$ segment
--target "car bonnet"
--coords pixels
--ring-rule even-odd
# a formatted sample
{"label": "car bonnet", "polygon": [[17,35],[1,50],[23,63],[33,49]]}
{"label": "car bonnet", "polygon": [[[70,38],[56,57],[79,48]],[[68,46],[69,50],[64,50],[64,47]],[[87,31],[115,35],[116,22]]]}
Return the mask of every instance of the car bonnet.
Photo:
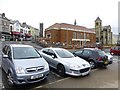
{"label": "car bonnet", "polygon": [[34,58],[32,59],[16,59],[15,58],[14,63],[16,67],[21,67],[25,69],[28,68],[32,67],[43,66],[47,65],[47,62],[42,58]]}
{"label": "car bonnet", "polygon": [[89,66],[89,63],[81,58],[77,57],[74,57],[70,58],[62,58],[62,62],[63,61],[70,64],[76,65],[80,65],[80,66],[84,64],[88,64]]}

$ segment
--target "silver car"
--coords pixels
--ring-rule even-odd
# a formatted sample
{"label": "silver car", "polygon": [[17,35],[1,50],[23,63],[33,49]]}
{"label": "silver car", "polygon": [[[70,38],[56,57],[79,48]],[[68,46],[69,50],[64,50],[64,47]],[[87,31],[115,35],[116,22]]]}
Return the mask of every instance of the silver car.
{"label": "silver car", "polygon": [[65,49],[59,48],[44,48],[38,53],[42,53],[41,54],[43,57],[48,63],[50,67],[57,69],[59,75],[64,76],[66,75],[64,74],[68,74],[74,76],[83,76],[89,74],[89,73],[91,69],[90,64],[86,61],[78,57],[75,57],[72,53]]}
{"label": "silver car", "polygon": [[44,79],[48,76],[49,72],[49,66],[47,62],[42,57],[32,46],[28,45],[14,44],[10,44],[12,45],[5,45],[3,48],[2,60],[2,64],[1,65],[7,76],[8,83],[11,87],[12,86],[16,84],[19,85],[19,84],[23,84],[32,83],[40,81]]}

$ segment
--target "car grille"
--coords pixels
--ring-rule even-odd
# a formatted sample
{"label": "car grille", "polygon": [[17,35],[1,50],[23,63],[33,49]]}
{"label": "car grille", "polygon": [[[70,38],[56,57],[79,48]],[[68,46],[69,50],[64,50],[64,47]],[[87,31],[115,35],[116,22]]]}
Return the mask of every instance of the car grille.
{"label": "car grille", "polygon": [[36,72],[40,71],[44,69],[44,66],[38,66],[40,67],[36,67],[26,68],[26,70],[28,73],[31,72]]}
{"label": "car grille", "polygon": [[81,68],[80,73],[83,73],[89,71],[90,68],[84,68],[86,69],[82,69]]}

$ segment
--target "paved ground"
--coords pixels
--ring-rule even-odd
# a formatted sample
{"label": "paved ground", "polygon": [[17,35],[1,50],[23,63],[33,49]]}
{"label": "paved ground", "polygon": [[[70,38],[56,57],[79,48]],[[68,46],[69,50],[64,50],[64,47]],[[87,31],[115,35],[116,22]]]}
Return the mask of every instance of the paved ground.
{"label": "paved ground", "polygon": [[81,77],[76,77],[78,78],[74,77],[70,77],[56,81],[45,85],[36,87],[37,88],[118,88],[118,63],[115,63],[113,64],[107,67],[109,68],[105,69],[100,69],[92,70],[91,74],[89,76]]}
{"label": "paved ground", "polygon": [[[50,72],[50,74],[47,79],[48,80],[44,80],[44,81],[33,84],[23,85],[18,87],[12,88],[10,89],[13,90],[18,90],[19,87],[21,87],[21,90],[25,89],[26,87],[27,89],[28,90],[38,89],[39,90],[41,88],[118,88],[118,63],[119,65],[118,61],[120,60],[117,56],[114,56],[114,62],[111,66],[110,64],[107,69],[95,69],[91,71],[90,75],[83,77],[74,77],[68,76],[64,78],[59,76],[60,75],[57,75],[55,70],[52,69]],[[7,85],[5,73],[0,69],[0,72],[2,72],[2,76],[0,73],[0,78],[2,78],[3,82],[3,86],[4,84],[5,88],[9,88],[9,86]],[[37,45],[33,44],[32,44],[29,42],[25,43],[26,44],[30,44],[34,46],[34,47],[38,49],[42,48]],[[2,86],[2,81],[0,81],[0,85]],[[10,43],[10,42],[4,42],[3,45],[6,43]],[[15,43],[16,42],[12,42],[11,43]]]}

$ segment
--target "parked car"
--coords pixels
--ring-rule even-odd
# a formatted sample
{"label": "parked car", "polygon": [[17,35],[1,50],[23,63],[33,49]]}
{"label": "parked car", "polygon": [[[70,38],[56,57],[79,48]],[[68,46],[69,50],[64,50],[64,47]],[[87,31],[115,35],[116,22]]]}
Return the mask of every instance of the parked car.
{"label": "parked car", "polygon": [[120,46],[114,46],[116,47],[111,47],[110,52],[112,55],[120,55]]}
{"label": "parked car", "polygon": [[48,76],[49,72],[49,67],[48,63],[44,59],[33,47],[29,45],[15,44],[9,44],[11,45],[6,45],[4,46],[2,52],[3,50],[2,59],[2,63],[1,65],[7,76],[8,83],[10,86],[23,84],[32,83],[40,81],[44,79]]}
{"label": "parked car", "polygon": [[113,56],[109,53],[107,53],[103,51],[103,52],[107,57],[108,55],[108,64],[112,64],[113,62]]}
{"label": "parked car", "polygon": [[91,69],[90,64],[84,60],[78,57],[75,57],[72,53],[65,49],[59,48],[43,48],[40,52],[41,54],[48,63],[50,67],[51,67],[57,70],[58,74],[62,76],[65,76],[66,74],[74,76],[83,76],[89,74],[89,73]]}
{"label": "parked car", "polygon": [[82,49],[81,49],[77,51],[73,52],[74,55],[84,59],[90,63],[92,70],[93,68],[102,67],[106,67],[107,66],[109,62],[108,61],[108,57],[105,53],[104,54],[102,50],[95,48],[84,48]]}

